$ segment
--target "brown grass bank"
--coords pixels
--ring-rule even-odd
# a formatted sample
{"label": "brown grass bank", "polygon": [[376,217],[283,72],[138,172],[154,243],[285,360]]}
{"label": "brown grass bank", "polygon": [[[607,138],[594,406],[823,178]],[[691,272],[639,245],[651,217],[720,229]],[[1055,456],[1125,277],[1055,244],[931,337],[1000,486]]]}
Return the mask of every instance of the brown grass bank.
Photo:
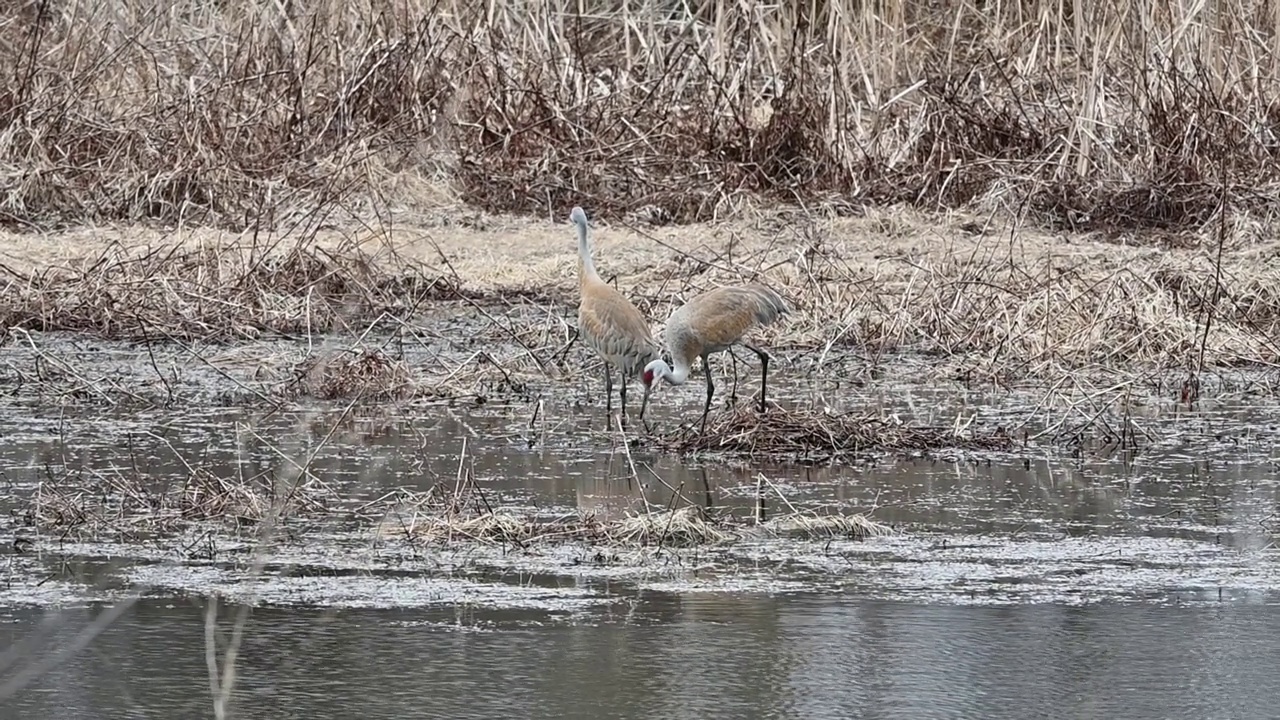
{"label": "brown grass bank", "polygon": [[268,332],[299,336],[342,330],[359,331],[371,318],[409,315],[427,301],[457,297],[460,291],[450,280],[410,260],[379,258],[348,238],[336,238],[332,243],[293,242],[249,236],[220,238],[182,237],[151,243],[132,237],[101,234],[73,250],[58,247],[66,240],[50,239],[51,248],[9,254],[15,264],[0,264],[0,321],[8,328],[85,332],[108,338],[148,340],[183,339],[251,339]]}
{"label": "brown grass bank", "polygon": [[1027,0],[1005,3],[816,0],[792,3],[644,0],[463,3],[456,0],[360,0],[353,2],[30,0],[0,22],[0,220],[22,229],[114,221],[315,229],[337,214],[364,215],[388,206],[432,206],[461,199],[490,211],[556,213],[577,202],[608,216],[683,222],[721,217],[753,197],[846,208],[866,203],[999,210],[1063,228],[1196,227],[1214,215],[1223,180],[1234,207],[1271,213],[1278,197],[1274,98],[1280,78],[1280,21],[1261,0],[1092,3]]}
{"label": "brown grass bank", "polygon": [[[674,308],[699,290],[755,278],[778,287],[796,310],[758,338],[793,361],[780,372],[831,372],[858,381],[851,368],[874,366],[894,352],[909,351],[929,357],[934,373],[979,379],[1055,378],[1092,371],[1192,371],[1215,366],[1275,366],[1280,361],[1280,245],[1261,224],[1238,219],[1228,226],[1220,258],[1211,232],[1180,232],[1164,247],[1149,246],[1145,236],[1019,231],[969,215],[927,216],[900,207],[853,218],[795,211],[759,212],[730,221],[649,229],[598,221],[595,240],[598,265],[649,317],[656,331]],[[451,351],[437,369],[444,375],[488,373],[511,387],[545,375],[562,378],[595,372],[596,357],[571,344],[576,300],[573,236],[567,223],[480,214],[471,226],[433,224],[420,217],[387,233],[323,231],[302,245],[207,229],[168,234],[131,228],[42,236],[0,233],[0,321],[8,328],[85,331],[100,337],[134,340],[237,340],[277,332],[301,338],[333,332],[359,350],[378,346],[390,332],[410,343]],[[400,379],[430,386],[432,379],[416,375]],[[349,395],[331,388],[320,395]]]}

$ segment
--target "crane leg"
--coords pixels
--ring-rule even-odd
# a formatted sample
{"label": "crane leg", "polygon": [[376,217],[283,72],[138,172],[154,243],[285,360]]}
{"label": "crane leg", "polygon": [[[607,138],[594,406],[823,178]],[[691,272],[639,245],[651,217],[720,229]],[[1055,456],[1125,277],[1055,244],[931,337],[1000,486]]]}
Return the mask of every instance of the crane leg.
{"label": "crane leg", "polygon": [[559,363],[564,361],[567,357],[568,352],[572,347],[576,341],[580,339],[580,328],[574,327],[572,336],[562,348],[562,349],[553,356],[553,362]]}
{"label": "crane leg", "polygon": [[706,423],[714,393],[714,386],[710,369],[708,357],[704,355],[702,359],[707,392],[701,424],[701,432],[705,432]]}
{"label": "crane leg", "polygon": [[768,353],[762,349],[749,345],[744,345],[745,347],[755,353],[761,361],[761,371],[762,375],[760,399],[760,410],[763,414],[766,409],[766,402],[767,372],[770,357]]}
{"label": "crane leg", "polygon": [[620,395],[621,403],[621,423],[623,428],[625,429],[627,424],[627,392],[628,378],[624,375],[620,373],[621,377]]}
{"label": "crane leg", "polygon": [[731,359],[732,375],[732,382],[729,399],[727,407],[731,407],[737,400],[738,380],[739,382],[738,371],[738,359],[731,346],[728,351],[728,353]]}
{"label": "crane leg", "polygon": [[606,427],[608,427],[608,419],[611,414],[612,388],[612,378],[611,369],[607,363],[605,363],[604,368],[605,376],[606,398]]}

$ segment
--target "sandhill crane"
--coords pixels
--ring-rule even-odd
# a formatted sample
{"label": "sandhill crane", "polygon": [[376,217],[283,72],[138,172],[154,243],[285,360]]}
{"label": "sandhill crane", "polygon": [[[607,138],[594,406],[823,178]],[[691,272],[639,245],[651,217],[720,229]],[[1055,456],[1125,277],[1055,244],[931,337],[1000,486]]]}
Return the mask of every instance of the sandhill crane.
{"label": "sandhill crane", "polygon": [[[626,426],[626,402],[627,386],[631,377],[639,376],[646,363],[660,357],[659,348],[653,337],[647,320],[633,304],[619,292],[601,279],[594,266],[588,236],[588,221],[582,207],[573,207],[569,218],[577,226],[579,257],[580,299],[578,318],[579,333],[585,344],[596,352],[605,362],[606,414],[611,416],[612,384],[612,367],[619,368],[621,383],[622,425]],[[645,407],[640,416],[643,421]]]}
{"label": "sandhill crane", "polygon": [[741,340],[754,327],[771,324],[790,310],[785,302],[774,290],[759,284],[749,284],[715,289],[699,295],[672,313],[666,324],[663,335],[674,364],[674,371],[662,358],[650,362],[644,369],[642,378],[645,390],[641,413],[643,418],[650,391],[660,378],[673,385],[686,383],[694,357],[701,357],[707,392],[702,421],[703,432],[714,393],[714,386],[709,367],[709,355],[727,350],[734,345],[741,345],[755,353],[760,358],[762,376],[759,408],[764,412],[769,356],[765,351]]}

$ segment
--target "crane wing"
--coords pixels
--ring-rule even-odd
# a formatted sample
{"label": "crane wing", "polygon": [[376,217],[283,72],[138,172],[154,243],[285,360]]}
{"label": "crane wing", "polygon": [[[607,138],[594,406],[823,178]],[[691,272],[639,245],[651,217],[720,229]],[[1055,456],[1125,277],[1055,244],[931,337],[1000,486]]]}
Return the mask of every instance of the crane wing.
{"label": "crane wing", "polygon": [[658,357],[658,347],[653,338],[649,323],[633,304],[613,288],[600,284],[586,289],[579,310],[579,329],[585,342],[607,360],[623,368],[627,375],[637,374],[650,360]]}
{"label": "crane wing", "polygon": [[693,299],[688,305],[688,324],[692,333],[703,345],[711,347],[726,347],[737,342],[754,327],[771,324],[790,309],[777,293],[763,285],[751,285],[726,287],[709,291]]}

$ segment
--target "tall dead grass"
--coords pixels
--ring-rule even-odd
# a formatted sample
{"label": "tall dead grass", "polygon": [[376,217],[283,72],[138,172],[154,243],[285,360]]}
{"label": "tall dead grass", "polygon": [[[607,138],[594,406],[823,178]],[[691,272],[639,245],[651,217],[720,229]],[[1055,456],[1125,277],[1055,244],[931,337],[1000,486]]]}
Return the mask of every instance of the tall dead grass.
{"label": "tall dead grass", "polygon": [[1276,91],[1280,78],[1280,14],[1262,0],[1087,3],[1034,0],[989,3],[817,0],[793,3],[657,0],[487,0],[323,0],[311,3],[84,0],[31,0],[0,24],[0,219],[20,228],[99,220],[183,222],[239,227],[280,223],[323,203],[358,212],[370,199],[412,199],[424,180],[454,179],[461,198],[490,210],[540,212],[582,203],[608,215],[637,211],[654,220],[687,221],[711,218],[751,196],[843,206],[884,202],[1006,210],[1061,227],[1175,227],[1205,223],[1220,205],[1212,186],[1225,177],[1235,207],[1274,211],[1278,188]]}

